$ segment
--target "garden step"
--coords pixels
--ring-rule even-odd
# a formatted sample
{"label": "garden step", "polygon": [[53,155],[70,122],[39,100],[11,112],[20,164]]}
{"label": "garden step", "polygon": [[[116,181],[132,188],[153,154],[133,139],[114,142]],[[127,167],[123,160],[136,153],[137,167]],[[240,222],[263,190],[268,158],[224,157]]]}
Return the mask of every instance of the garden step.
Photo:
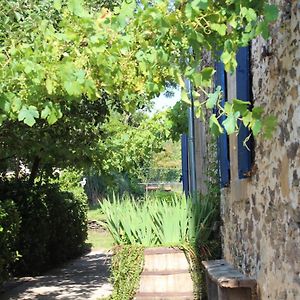
{"label": "garden step", "polygon": [[154,248],[144,249],[145,256],[144,271],[154,271],[175,270],[189,270],[189,264],[183,251],[179,249],[175,248],[165,248]]}
{"label": "garden step", "polygon": [[163,293],[156,292],[149,293],[151,292],[147,293],[138,293],[135,297],[134,299],[137,300],[193,300],[194,298],[194,296],[192,292],[175,292]]}
{"label": "garden step", "polygon": [[168,270],[151,271],[146,270],[144,271],[143,271],[142,275],[146,276],[153,275],[170,275],[179,274],[183,274],[190,273],[186,270],[188,269],[178,270],[173,270],[168,269]]}
{"label": "garden step", "polygon": [[168,293],[193,292],[193,281],[191,280],[191,276],[189,272],[180,270],[178,272],[174,271],[170,272],[171,271],[156,272],[150,272],[142,273],[141,276],[139,289],[139,293]]}

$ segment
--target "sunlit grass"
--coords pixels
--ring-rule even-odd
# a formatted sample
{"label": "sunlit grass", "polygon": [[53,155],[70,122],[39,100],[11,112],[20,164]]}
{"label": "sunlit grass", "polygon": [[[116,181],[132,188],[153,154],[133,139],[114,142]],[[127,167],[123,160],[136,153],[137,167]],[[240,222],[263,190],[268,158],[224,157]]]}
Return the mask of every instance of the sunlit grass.
{"label": "sunlit grass", "polygon": [[103,221],[105,220],[105,216],[102,211],[100,207],[100,205],[95,205],[97,206],[93,206],[89,208],[88,213],[88,219],[90,220]]}
{"label": "sunlit grass", "polygon": [[108,249],[112,248],[114,240],[109,232],[100,232],[96,230],[89,230],[88,232],[88,236],[87,243],[90,244],[91,244],[91,250]]}

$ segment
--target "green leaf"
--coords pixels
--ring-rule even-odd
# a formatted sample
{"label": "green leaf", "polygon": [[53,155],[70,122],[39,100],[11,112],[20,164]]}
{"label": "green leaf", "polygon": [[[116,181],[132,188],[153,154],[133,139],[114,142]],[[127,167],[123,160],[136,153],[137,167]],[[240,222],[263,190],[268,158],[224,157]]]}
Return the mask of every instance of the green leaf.
{"label": "green leaf", "polygon": [[[9,113],[11,108],[11,103],[4,98],[0,98],[0,109],[4,112]],[[9,93],[6,95],[9,100],[11,96],[12,97],[14,97],[11,99],[14,99],[15,95],[13,93]]]}
{"label": "green leaf", "polygon": [[232,107],[233,105],[231,103],[227,102],[225,102],[224,109],[225,113],[228,115],[232,113]]}
{"label": "green leaf", "polygon": [[64,83],[64,87],[69,95],[72,96],[79,96],[81,93],[81,85],[76,81],[67,81],[65,82]]}
{"label": "green leaf", "polygon": [[202,77],[200,73],[195,73],[193,74],[192,72],[191,78],[192,76],[193,83],[195,86],[196,87],[201,86],[202,84]]}
{"label": "green leaf", "polygon": [[279,14],[277,7],[275,5],[271,5],[267,4],[264,7],[264,12],[265,20],[268,22],[272,22],[276,21],[278,17],[278,12]]}
{"label": "green leaf", "polygon": [[232,57],[230,53],[226,51],[224,51],[221,56],[221,60],[222,60],[224,64],[228,64],[231,59],[231,57]]}
{"label": "green leaf", "polygon": [[49,78],[47,78],[46,81],[46,86],[47,92],[51,95],[53,92],[54,87],[53,86],[53,81]]}
{"label": "green leaf", "polygon": [[47,118],[47,120],[49,124],[50,125],[54,124],[58,119],[58,117],[56,111],[53,109]]}
{"label": "green leaf", "polygon": [[39,116],[39,114],[36,107],[35,106],[31,106],[27,107],[23,106],[18,115],[18,119],[19,121],[23,121],[26,124],[31,127],[36,123],[35,118],[38,118]]}
{"label": "green leaf", "polygon": [[211,85],[212,77],[215,72],[214,68],[210,67],[205,67],[207,68],[202,69],[200,73],[196,72],[196,70],[192,68],[186,70],[186,71],[185,75],[192,78],[193,82],[195,86],[210,87]]}
{"label": "green leaf", "polygon": [[277,118],[274,116],[268,116],[262,121],[263,125],[263,129],[265,137],[269,139],[272,137],[273,133],[275,130],[277,126],[278,122]]}
{"label": "green leaf", "polygon": [[248,22],[255,21],[257,18],[256,12],[251,8],[242,7],[241,10],[241,14],[246,18]]}
{"label": "green leaf", "polygon": [[49,115],[51,112],[51,110],[48,105],[41,111],[41,117],[42,119],[46,119]]}
{"label": "green leaf", "polygon": [[181,93],[181,100],[186,103],[190,105],[191,105],[191,101],[190,101],[188,96],[184,88],[183,90],[182,88]]}
{"label": "green leaf", "polygon": [[254,119],[260,119],[264,110],[262,107],[257,106],[253,108],[252,111],[252,115]]}
{"label": "green leaf", "polygon": [[207,9],[208,5],[208,0],[193,0],[191,3],[192,8],[196,11],[199,12],[200,9],[203,10]]}
{"label": "green leaf", "polygon": [[204,120],[204,116],[203,111],[201,106],[197,106],[196,108],[195,106],[195,114],[196,118],[201,119],[203,122]]}
{"label": "green leaf", "polygon": [[210,25],[211,29],[218,32],[221,36],[225,36],[226,35],[227,27],[225,24],[211,23]]}
{"label": "green leaf", "polygon": [[81,0],[68,0],[68,9],[75,15],[79,17],[83,17],[87,14],[86,13],[83,6],[83,1]]}
{"label": "green leaf", "polygon": [[249,127],[248,126],[252,121],[253,120],[252,116],[252,112],[249,111],[243,116],[242,121],[245,127]]}
{"label": "green leaf", "polygon": [[215,92],[214,93],[210,93],[208,94],[209,96],[206,103],[206,107],[209,109],[212,109],[216,104],[218,100],[221,95],[221,86],[218,86]]}
{"label": "green leaf", "polygon": [[251,128],[254,136],[257,136],[258,134],[261,130],[262,126],[262,122],[259,120],[255,120],[253,124],[251,124]]}
{"label": "green leaf", "polygon": [[128,1],[123,1],[121,5],[121,7],[116,7],[115,9],[115,13],[118,14],[118,20],[121,26],[125,26],[127,22],[127,20],[133,17],[136,6],[136,1],[134,0],[130,0]]}
{"label": "green leaf", "polygon": [[269,37],[269,29],[267,21],[263,20],[265,21],[260,22],[258,25],[257,29],[258,33],[262,35],[262,36],[266,41]]}
{"label": "green leaf", "polygon": [[11,103],[11,108],[13,112],[17,112],[21,109],[22,105],[22,100],[20,98],[16,97],[15,96]]}
{"label": "green leaf", "polygon": [[0,114],[0,127],[3,123],[3,120],[4,122],[7,118],[8,117],[4,114]]}
{"label": "green leaf", "polygon": [[210,87],[211,85],[211,83],[212,77],[215,72],[214,68],[210,67],[205,67],[207,68],[202,69],[200,73],[202,78],[201,77],[202,82],[202,86],[206,87]]}
{"label": "green leaf", "polygon": [[229,135],[235,132],[237,128],[237,120],[239,116],[239,112],[235,113],[231,112],[227,117],[222,123],[226,131]]}
{"label": "green leaf", "polygon": [[56,10],[60,11],[62,7],[62,5],[61,0],[54,0],[53,6]]}
{"label": "green leaf", "polygon": [[219,135],[224,131],[218,120],[219,119],[217,119],[215,114],[212,114],[209,121],[209,125],[214,135],[218,136]]}
{"label": "green leaf", "polygon": [[237,99],[233,99],[233,109],[236,113],[238,110],[243,117],[247,112],[248,110],[248,107],[251,103],[249,101],[245,101]]}

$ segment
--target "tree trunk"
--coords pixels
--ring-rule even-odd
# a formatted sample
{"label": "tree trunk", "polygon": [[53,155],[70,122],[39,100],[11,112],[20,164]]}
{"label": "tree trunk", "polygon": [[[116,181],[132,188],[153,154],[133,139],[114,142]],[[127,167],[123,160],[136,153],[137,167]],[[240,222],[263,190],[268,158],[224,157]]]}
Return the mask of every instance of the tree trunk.
{"label": "tree trunk", "polygon": [[28,181],[30,186],[33,186],[35,178],[37,177],[39,169],[39,165],[40,165],[41,158],[37,156],[35,156],[31,170],[29,181]]}

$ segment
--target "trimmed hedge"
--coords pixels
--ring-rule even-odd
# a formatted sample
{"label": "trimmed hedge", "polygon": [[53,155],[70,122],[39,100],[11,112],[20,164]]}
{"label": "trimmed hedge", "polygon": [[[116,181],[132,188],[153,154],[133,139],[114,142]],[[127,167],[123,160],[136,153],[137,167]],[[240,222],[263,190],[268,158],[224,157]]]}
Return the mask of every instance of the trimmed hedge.
{"label": "trimmed hedge", "polygon": [[20,220],[18,212],[14,203],[12,200],[6,200],[4,201],[0,201],[0,283],[9,277],[9,272],[11,264],[18,258],[18,254],[16,250],[16,244],[19,231]]}
{"label": "trimmed hedge", "polygon": [[[5,259],[6,263],[10,268],[14,275],[22,276],[27,275],[37,275],[71,258],[78,256],[83,252],[87,235],[87,204],[85,200],[76,198],[72,193],[60,190],[59,186],[55,184],[50,184],[29,188],[27,184],[18,182],[18,184],[9,183],[10,187],[6,186],[2,189],[0,184],[2,203],[7,202],[2,198],[8,198],[12,199],[20,217],[20,225],[19,232],[15,232],[14,239],[17,249],[21,256],[18,260],[11,264],[11,260]],[[3,251],[0,245],[0,258]]]}

